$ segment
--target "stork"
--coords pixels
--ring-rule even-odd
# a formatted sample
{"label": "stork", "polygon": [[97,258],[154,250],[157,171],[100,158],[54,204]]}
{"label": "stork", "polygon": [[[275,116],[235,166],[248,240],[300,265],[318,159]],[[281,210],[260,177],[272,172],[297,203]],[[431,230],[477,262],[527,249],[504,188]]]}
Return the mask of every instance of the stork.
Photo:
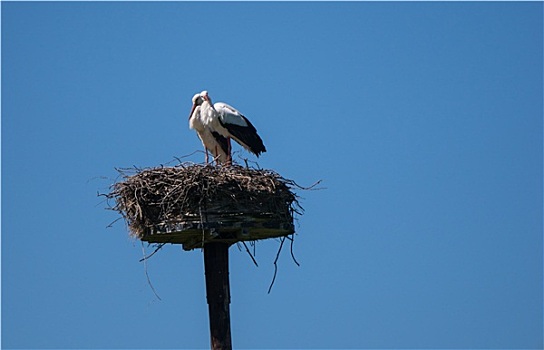
{"label": "stork", "polygon": [[230,139],[232,138],[244,148],[258,157],[262,153],[267,151],[261,138],[258,134],[255,128],[248,119],[237,110],[231,106],[222,102],[212,103],[207,91],[202,91],[199,95],[203,100],[200,106],[201,119],[204,125],[226,138],[227,144],[227,153],[230,163],[231,153],[231,144]]}
{"label": "stork", "polygon": [[192,99],[193,104],[191,112],[189,116],[189,127],[197,132],[197,134],[200,139],[205,150],[205,160],[207,164],[209,160],[208,150],[211,153],[215,161],[219,164],[227,162],[230,157],[228,150],[228,146],[227,139],[209,127],[205,125],[202,119],[201,106],[205,99],[200,94],[196,94]]}

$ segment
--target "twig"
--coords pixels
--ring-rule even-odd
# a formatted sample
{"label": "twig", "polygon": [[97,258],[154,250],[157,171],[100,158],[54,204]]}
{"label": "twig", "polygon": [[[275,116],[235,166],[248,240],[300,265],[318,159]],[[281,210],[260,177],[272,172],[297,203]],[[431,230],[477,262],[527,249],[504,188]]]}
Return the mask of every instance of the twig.
{"label": "twig", "polygon": [[[144,257],[141,261],[143,261],[144,265],[144,269],[147,280],[148,283],[153,292],[160,302],[162,300],[157,293],[152,284],[149,277],[147,267],[147,260],[145,257],[145,248],[143,242],[141,242],[142,250]],[[156,251],[153,253],[154,254]]]}
{"label": "twig", "polygon": [[245,242],[246,241],[242,241],[243,244],[246,250],[246,251],[251,258],[256,267],[258,267],[257,261],[256,260],[253,255],[252,255]]}
{"label": "twig", "polygon": [[294,238],[295,234],[293,234],[292,237],[286,237],[291,241],[290,246],[290,250],[291,256],[296,265],[300,267],[300,265],[296,259],[293,252]]}
{"label": "twig", "polygon": [[[181,161],[181,159],[190,157],[191,156],[197,153],[204,153],[203,151],[199,150],[195,150],[195,151],[189,154],[185,155],[179,157],[173,156],[180,164],[184,162]],[[168,162],[167,164],[171,163],[172,162]]]}
{"label": "twig", "polygon": [[322,182],[322,180],[319,180],[317,181],[313,184],[308,187],[305,187],[301,186],[298,184],[293,180],[289,180],[290,184],[291,183],[298,188],[304,190],[320,190],[327,189],[323,187],[317,188],[314,187],[316,186]]}
{"label": "twig", "polygon": [[276,257],[274,261],[274,273],[273,278],[268,290],[268,293],[269,295],[274,284],[277,274],[277,262],[283,246],[285,239],[285,237],[281,237],[280,240],[281,241],[280,246],[277,253]]}
{"label": "twig", "polygon": [[108,225],[107,224],[106,228],[110,228],[118,221],[124,218],[125,217],[120,217],[118,218],[112,222]]}
{"label": "twig", "polygon": [[250,163],[255,164],[253,165],[257,168],[255,169],[261,170],[260,166],[259,166],[258,162],[254,161],[251,161],[247,158],[243,157],[240,155],[238,155],[238,158],[243,160],[245,164],[247,169],[250,169],[249,164]]}
{"label": "twig", "polygon": [[[157,246],[157,247],[150,255],[146,256],[145,257],[145,253],[143,258],[138,261],[141,262],[142,262],[150,258],[151,257],[161,249],[166,243],[162,243]],[[142,243],[143,245],[143,242]]]}

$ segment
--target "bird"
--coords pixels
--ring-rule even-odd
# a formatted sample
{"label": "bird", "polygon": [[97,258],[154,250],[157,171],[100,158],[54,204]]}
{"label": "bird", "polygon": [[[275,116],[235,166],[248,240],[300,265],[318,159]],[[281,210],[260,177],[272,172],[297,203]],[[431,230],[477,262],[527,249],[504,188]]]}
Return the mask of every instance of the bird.
{"label": "bird", "polygon": [[220,102],[213,104],[209,96],[208,92],[205,90],[198,94],[203,100],[200,105],[200,112],[202,121],[205,126],[209,127],[211,131],[216,132],[227,139],[227,152],[228,158],[227,162],[231,163],[231,144],[230,140],[233,139],[245,149],[259,157],[266,149],[261,138],[258,134],[256,129],[248,119],[237,110],[226,103]]}
{"label": "bird", "polygon": [[223,136],[209,127],[205,125],[202,119],[201,108],[204,98],[199,94],[195,94],[192,99],[193,105],[189,117],[189,128],[195,130],[205,149],[205,162],[208,163],[209,159],[208,151],[211,153],[214,159],[217,164],[222,164],[227,162],[229,158],[228,151],[228,145],[226,137]]}

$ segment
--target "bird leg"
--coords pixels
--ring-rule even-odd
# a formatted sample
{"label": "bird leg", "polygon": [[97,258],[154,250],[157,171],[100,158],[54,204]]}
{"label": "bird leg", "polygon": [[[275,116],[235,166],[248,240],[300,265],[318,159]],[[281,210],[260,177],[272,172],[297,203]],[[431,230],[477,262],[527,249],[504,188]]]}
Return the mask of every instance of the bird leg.
{"label": "bird leg", "polygon": [[231,165],[232,165],[231,145],[231,142],[230,137],[227,137],[227,159],[226,164],[230,166]]}
{"label": "bird leg", "polygon": [[217,165],[221,164],[219,163],[219,159],[220,153],[219,155],[217,144],[215,147],[215,154],[218,156],[214,157],[215,163],[216,161],[216,165]]}

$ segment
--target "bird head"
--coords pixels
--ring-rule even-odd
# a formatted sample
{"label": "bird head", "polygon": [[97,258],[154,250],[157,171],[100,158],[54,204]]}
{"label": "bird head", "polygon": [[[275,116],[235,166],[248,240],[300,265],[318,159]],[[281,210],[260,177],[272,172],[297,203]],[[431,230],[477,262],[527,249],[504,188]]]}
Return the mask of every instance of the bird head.
{"label": "bird head", "polygon": [[201,105],[204,99],[203,98],[201,95],[202,94],[195,94],[192,99],[193,105]]}
{"label": "bird head", "polygon": [[207,91],[205,90],[201,92],[200,95],[204,100],[209,102],[211,105],[211,100],[209,96]]}
{"label": "bird head", "polygon": [[201,94],[195,94],[192,99],[192,101],[193,105],[188,119],[191,119],[191,117],[193,114],[196,108],[202,104],[204,100]]}

